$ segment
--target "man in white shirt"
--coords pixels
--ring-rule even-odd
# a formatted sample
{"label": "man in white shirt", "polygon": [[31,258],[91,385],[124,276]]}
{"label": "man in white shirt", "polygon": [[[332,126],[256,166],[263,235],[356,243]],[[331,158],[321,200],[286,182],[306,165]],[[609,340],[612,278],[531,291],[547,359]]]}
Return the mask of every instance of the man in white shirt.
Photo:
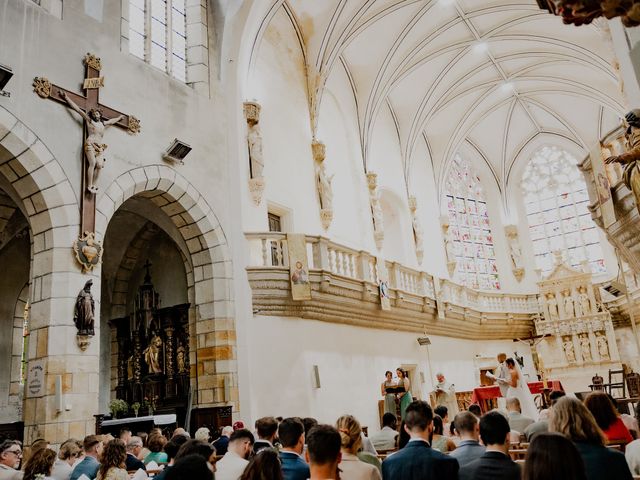
{"label": "man in white shirt", "polygon": [[227,453],[216,464],[216,480],[238,480],[242,475],[249,461],[247,460],[252,450],[254,442],[254,436],[248,429],[240,429],[233,432],[229,440]]}
{"label": "man in white shirt", "polygon": [[396,448],[396,440],[398,435],[397,426],[397,418],[393,413],[389,412],[384,414],[382,419],[383,427],[381,431],[377,432],[369,437],[376,450],[390,450]]}

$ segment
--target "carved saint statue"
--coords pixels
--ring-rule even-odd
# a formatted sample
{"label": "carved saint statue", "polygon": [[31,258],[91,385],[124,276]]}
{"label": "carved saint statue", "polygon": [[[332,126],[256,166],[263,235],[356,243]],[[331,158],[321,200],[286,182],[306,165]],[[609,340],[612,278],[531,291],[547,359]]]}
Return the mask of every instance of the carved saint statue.
{"label": "carved saint statue", "polygon": [[600,332],[596,333],[596,341],[598,352],[601,359],[610,359],[607,339],[605,335]]}
{"label": "carved saint statue", "polygon": [[587,335],[582,335],[580,338],[580,345],[582,354],[582,358],[584,362],[592,362],[591,346],[589,338]]}
{"label": "carved saint statue", "polygon": [[187,373],[185,357],[185,349],[183,346],[179,346],[177,350],[176,357],[177,370],[179,374],[186,373]]}
{"label": "carved saint statue", "polygon": [[563,347],[566,358],[569,364],[570,363],[576,363],[576,359],[574,347],[571,337],[564,337],[563,340]]}
{"label": "carved saint statue", "polygon": [[548,307],[550,319],[557,319],[558,317],[558,306],[556,298],[554,294],[548,294],[546,298],[547,298],[546,302]]}
{"label": "carved saint statue", "polygon": [[640,165],[637,164],[640,159],[640,109],[635,109],[626,114],[625,119],[628,126],[626,133],[628,151],[616,156],[612,156],[606,159],[605,163],[609,164],[616,162],[625,165],[623,177],[625,185],[633,192],[636,203],[636,207],[640,212]]}
{"label": "carved saint statue", "polygon": [[574,302],[570,291],[565,291],[564,294],[563,304],[564,306],[565,318],[573,318],[575,314],[574,306]]}
{"label": "carved saint statue", "polygon": [[413,215],[412,224],[413,228],[416,247],[419,251],[423,249],[423,243],[424,233],[418,218],[416,214]]}
{"label": "carved saint statue", "polygon": [[591,302],[589,296],[584,287],[580,287],[578,297],[582,312],[582,314],[586,316],[591,314]]}
{"label": "carved saint statue", "polygon": [[456,258],[453,239],[452,238],[451,232],[448,224],[442,224],[443,234],[444,238],[445,250],[448,262],[455,262]]}
{"label": "carved saint statue", "polygon": [[522,253],[519,241],[517,236],[513,235],[508,237],[508,242],[510,250],[510,255],[512,263],[513,270],[518,270],[523,268]]}
{"label": "carved saint statue", "polygon": [[93,282],[90,278],[79,293],[76,300],[74,316],[74,322],[78,331],[78,335],[83,335],[92,336],[95,334],[94,327],[94,316],[95,306],[93,297],[91,293],[91,289]]}
{"label": "carved saint statue", "polygon": [[143,352],[146,363],[148,367],[149,373],[162,373],[163,371],[162,366],[160,360],[160,354],[163,343],[161,338],[159,336],[155,335],[151,340],[150,344]]}
{"label": "carved saint statue", "polygon": [[377,193],[371,194],[371,203],[372,213],[374,221],[374,232],[382,232],[384,227],[383,217],[383,213]]}
{"label": "carved saint statue", "polygon": [[86,122],[87,136],[84,142],[84,150],[87,160],[87,168],[85,181],[87,191],[94,194],[98,191],[97,181],[105,162],[103,155],[104,150],[108,147],[103,142],[103,138],[106,128],[119,122],[125,117],[122,115],[106,121],[102,118],[100,110],[93,109],[86,113],[63,91],[61,90],[60,95],[67,103],[71,109],[78,113]]}
{"label": "carved saint statue", "polygon": [[323,163],[316,163],[317,186],[320,198],[321,209],[326,210],[332,210],[332,203],[333,197],[332,186],[332,182],[334,175],[328,177]]}
{"label": "carved saint statue", "polygon": [[251,173],[251,178],[263,178],[264,161],[263,157],[262,140],[261,132],[260,131],[258,121],[253,119],[248,119],[248,132],[247,139],[249,152]]}

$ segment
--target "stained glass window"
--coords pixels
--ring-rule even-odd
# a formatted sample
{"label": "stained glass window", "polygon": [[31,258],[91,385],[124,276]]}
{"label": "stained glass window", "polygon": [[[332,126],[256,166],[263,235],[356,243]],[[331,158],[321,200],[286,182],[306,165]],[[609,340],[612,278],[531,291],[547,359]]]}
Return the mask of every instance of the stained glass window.
{"label": "stained glass window", "polygon": [[129,0],[129,52],[180,80],[186,83],[186,15],[185,0]]}
{"label": "stained glass window", "polygon": [[578,169],[576,159],[565,151],[553,146],[547,146],[538,150],[533,156],[526,168],[522,180],[525,208],[529,225],[536,265],[544,274],[548,274],[554,267],[554,251],[562,251],[564,260],[572,266],[579,268],[585,259],[594,273],[604,272],[606,269],[596,227],[587,208],[589,201],[583,176]]}
{"label": "stained glass window", "polygon": [[446,198],[449,221],[449,234],[452,240],[456,263],[456,269],[453,280],[470,288],[485,290],[499,290],[500,286],[492,234],[489,221],[487,207],[479,179],[468,162],[463,159],[460,155],[456,153],[446,183]]}

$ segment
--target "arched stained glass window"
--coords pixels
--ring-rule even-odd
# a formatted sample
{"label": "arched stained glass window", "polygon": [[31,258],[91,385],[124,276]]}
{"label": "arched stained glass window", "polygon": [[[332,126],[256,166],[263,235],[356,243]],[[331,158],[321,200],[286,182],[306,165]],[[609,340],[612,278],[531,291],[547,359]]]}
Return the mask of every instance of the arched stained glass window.
{"label": "arched stained glass window", "polygon": [[446,183],[446,198],[448,214],[450,224],[449,233],[453,242],[456,261],[456,269],[453,280],[470,288],[485,290],[496,290],[500,289],[492,234],[489,221],[486,203],[479,179],[468,162],[463,159],[460,155],[456,153]]}
{"label": "arched stained glass window", "polygon": [[545,274],[549,273],[554,267],[553,252],[561,251],[566,262],[574,267],[580,267],[581,263],[586,260],[595,274],[606,270],[596,227],[587,208],[589,202],[585,182],[583,176],[576,166],[577,162],[569,153],[554,146],[545,146],[535,153],[523,173],[522,186],[524,201],[534,253],[536,265]]}

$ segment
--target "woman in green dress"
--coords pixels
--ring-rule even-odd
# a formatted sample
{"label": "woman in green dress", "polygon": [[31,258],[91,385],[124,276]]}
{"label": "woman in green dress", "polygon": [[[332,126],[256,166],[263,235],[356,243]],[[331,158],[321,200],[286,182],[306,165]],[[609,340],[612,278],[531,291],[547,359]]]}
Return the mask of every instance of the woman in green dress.
{"label": "woman in green dress", "polygon": [[402,368],[398,368],[396,371],[398,378],[398,387],[404,386],[404,392],[399,392],[397,395],[400,403],[400,407],[401,419],[404,420],[407,406],[413,401],[410,389],[410,382],[406,373]]}
{"label": "woman in green dress", "polygon": [[[391,371],[385,371],[385,381],[381,385],[381,393],[384,398],[384,413],[392,413],[396,416],[396,397],[395,393],[396,384],[393,380],[393,376]],[[389,388],[392,392],[387,392]]]}

